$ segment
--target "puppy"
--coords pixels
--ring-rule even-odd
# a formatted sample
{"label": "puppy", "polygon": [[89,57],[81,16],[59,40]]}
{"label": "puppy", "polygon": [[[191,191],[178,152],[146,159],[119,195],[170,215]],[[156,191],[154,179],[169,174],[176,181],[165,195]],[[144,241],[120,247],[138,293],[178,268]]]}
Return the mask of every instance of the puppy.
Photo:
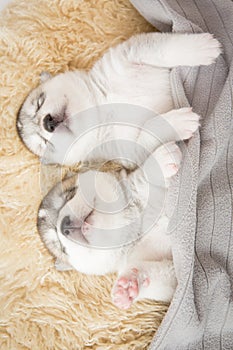
{"label": "puppy", "polygon": [[136,300],[147,298],[165,301],[170,301],[176,287],[176,279],[172,262],[171,244],[169,236],[166,232],[169,220],[165,213],[166,197],[171,177],[177,172],[181,161],[181,153],[179,148],[173,141],[160,147],[146,160],[142,166],[128,174],[123,170],[118,173],[107,173],[91,170],[71,177],[56,185],[44,198],[38,211],[38,229],[42,239],[49,250],[57,259],[56,266],[61,270],[73,268],[83,273],[103,275],[112,272],[118,272],[118,277],[112,289],[112,298],[115,305],[123,309],[129,308],[132,303]]}
{"label": "puppy", "polygon": [[[162,139],[162,143],[174,140],[186,140],[197,130],[199,123],[199,116],[190,109],[185,108],[174,110],[170,79],[171,68],[179,66],[190,66],[208,65],[214,62],[221,51],[219,42],[210,34],[184,34],[162,33],[149,33],[137,35],[107,51],[100,60],[96,62],[90,72],[80,71],[71,71],[52,77],[47,73],[41,74],[41,84],[30,92],[23,103],[19,111],[17,121],[17,130],[25,145],[45,163],[57,163],[71,165],[80,161],[97,159],[108,160],[114,155],[121,155],[127,147],[123,146],[123,150],[118,148],[119,142],[109,146],[109,141],[123,139],[133,143],[137,142],[142,146],[141,150],[134,151],[132,161],[144,162],[148,154],[143,156],[143,147],[152,152],[158,145],[158,139],[161,133],[167,135],[166,140]],[[184,131],[184,123],[187,129]]]}

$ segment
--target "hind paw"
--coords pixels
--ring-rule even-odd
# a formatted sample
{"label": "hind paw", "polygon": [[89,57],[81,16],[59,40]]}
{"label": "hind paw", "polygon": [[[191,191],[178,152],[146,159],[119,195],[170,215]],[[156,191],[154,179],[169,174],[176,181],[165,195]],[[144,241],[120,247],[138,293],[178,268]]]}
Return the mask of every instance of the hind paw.
{"label": "hind paw", "polygon": [[123,309],[128,309],[136,298],[138,297],[139,293],[140,286],[140,282],[141,282],[144,287],[148,286],[150,282],[148,277],[144,277],[142,281],[140,281],[139,282],[139,273],[138,269],[134,268],[132,268],[129,273],[123,275],[118,278],[112,290],[112,298],[113,302],[118,308]]}

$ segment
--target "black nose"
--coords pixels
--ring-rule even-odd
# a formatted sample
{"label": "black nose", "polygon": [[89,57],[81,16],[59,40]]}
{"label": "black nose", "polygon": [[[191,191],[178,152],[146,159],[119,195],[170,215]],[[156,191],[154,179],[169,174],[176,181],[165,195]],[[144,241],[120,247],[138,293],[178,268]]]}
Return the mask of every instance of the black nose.
{"label": "black nose", "polygon": [[69,216],[65,216],[62,220],[61,225],[61,231],[63,235],[68,236],[70,234],[70,230],[71,224],[70,218]]}
{"label": "black nose", "polygon": [[49,114],[44,118],[43,123],[45,130],[49,132],[53,132],[59,124],[60,122],[54,118]]}

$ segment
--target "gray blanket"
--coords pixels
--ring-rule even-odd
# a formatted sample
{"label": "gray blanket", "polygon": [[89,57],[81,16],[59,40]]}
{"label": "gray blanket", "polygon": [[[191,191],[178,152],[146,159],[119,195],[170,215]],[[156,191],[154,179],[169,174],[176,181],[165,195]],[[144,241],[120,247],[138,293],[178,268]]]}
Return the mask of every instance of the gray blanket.
{"label": "gray blanket", "polygon": [[151,349],[164,349],[168,350],[183,349],[203,349],[208,350],[233,349],[233,305],[232,301],[233,259],[232,210],[233,160],[232,99],[233,67],[232,63],[233,53],[233,2],[229,0],[132,0],[133,4],[145,18],[161,31],[188,32],[211,32],[222,42],[224,52],[217,62],[209,67],[191,68],[184,67],[173,69],[171,78],[173,89],[174,100],[177,108],[191,104],[203,118],[200,132],[188,143],[188,150],[192,160],[192,174],[184,159],[178,205],[173,220],[178,223],[171,234],[174,244],[174,262],[178,277],[178,287],[167,314],[151,345]]}

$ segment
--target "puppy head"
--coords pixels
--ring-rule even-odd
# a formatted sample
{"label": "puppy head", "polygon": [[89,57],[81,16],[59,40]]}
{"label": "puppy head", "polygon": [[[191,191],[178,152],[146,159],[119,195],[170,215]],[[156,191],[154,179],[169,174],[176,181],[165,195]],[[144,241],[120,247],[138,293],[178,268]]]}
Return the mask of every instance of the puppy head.
{"label": "puppy head", "polygon": [[43,241],[51,252],[57,257],[66,254],[71,255],[74,249],[77,251],[79,245],[91,248],[110,248],[129,243],[129,240],[136,239],[135,235],[139,231],[141,218],[134,217],[135,206],[127,192],[127,175],[106,173],[95,171],[88,171],[78,175],[72,176],[54,187],[47,195],[42,202],[38,215],[38,229]]}
{"label": "puppy head", "polygon": [[43,73],[41,76],[41,84],[30,92],[23,103],[18,113],[16,125],[18,133],[25,145],[34,153],[40,156],[42,156],[46,148],[53,133],[59,124],[63,122],[67,117],[66,112],[67,106],[66,97],[64,92],[64,88],[62,84],[62,75],[53,78],[47,73]]}
{"label": "puppy head", "polygon": [[111,248],[128,243],[128,240],[139,231],[139,224],[138,219],[133,216],[133,208],[132,203],[127,186],[127,178],[123,179],[121,174],[114,174],[95,171],[89,171],[79,175],[76,185],[77,190],[73,198],[66,202],[66,203],[59,212],[57,223],[57,231],[61,241],[65,237],[68,239],[87,246],[98,248]]}
{"label": "puppy head", "polygon": [[85,74],[81,72],[66,72],[53,77],[52,77],[47,73],[41,73],[41,81],[40,85],[31,91],[24,101],[18,113],[16,125],[19,136],[30,151],[41,157],[45,154],[44,153],[49,147],[54,148],[53,142],[52,138],[55,132],[61,135],[60,139],[62,139],[64,135],[69,133],[69,119],[77,114],[82,107],[83,109],[82,102],[86,100],[84,96],[87,92],[82,85],[84,85],[82,77]]}

